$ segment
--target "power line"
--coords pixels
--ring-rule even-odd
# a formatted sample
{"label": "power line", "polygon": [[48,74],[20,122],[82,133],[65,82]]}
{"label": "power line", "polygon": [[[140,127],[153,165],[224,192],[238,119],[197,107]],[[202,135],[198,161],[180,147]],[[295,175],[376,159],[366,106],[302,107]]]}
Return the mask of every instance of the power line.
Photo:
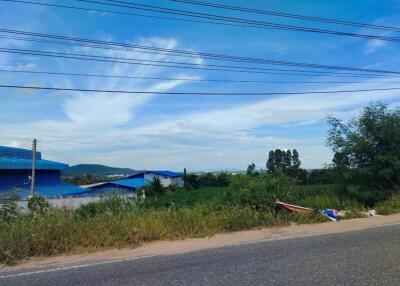
{"label": "power line", "polygon": [[[207,19],[207,21],[202,21],[190,19],[186,19],[166,17],[120,12],[109,10],[96,9],[71,6],[45,3],[41,3],[29,1],[15,0],[0,0],[1,1],[25,4],[38,5],[50,7],[65,8],[79,10],[91,11],[107,13],[121,14],[154,18],[204,23],[211,24],[220,24],[224,25],[257,28],[264,28],[291,31],[315,33],[362,38],[367,39],[372,39],[395,42],[400,42],[400,38],[376,35],[372,35],[346,32],[299,26],[273,23],[262,21],[257,21],[239,18],[221,16],[202,13],[196,13],[188,11],[164,8],[160,7],[119,1],[118,2],[128,3],[128,5],[105,3],[98,1],[76,0],[82,2],[97,4],[148,11],[167,14],[171,14],[189,17]],[[148,8],[129,6],[127,5],[151,6]],[[208,20],[215,20],[221,22],[213,22]]]}
{"label": "power line", "polygon": [[40,141],[39,144],[40,147],[39,148],[40,150],[45,152],[45,153],[62,161],[69,162],[73,163],[74,164],[80,163],[80,161],[56,149],[47,144]]}
{"label": "power line", "polygon": [[9,53],[38,56],[59,58],[79,60],[83,60],[101,62],[126,64],[147,66],[151,66],[171,68],[218,71],[242,73],[267,74],[294,75],[309,76],[326,76],[349,77],[359,77],[370,78],[379,77],[383,78],[388,77],[395,77],[395,76],[372,74],[364,75],[366,74],[348,73],[338,73],[319,71],[291,70],[277,69],[270,69],[235,66],[211,65],[201,65],[189,63],[184,63],[168,61],[146,60],[139,59],[89,55],[74,53],[53,52],[47,51],[42,51],[26,49],[16,49],[0,48],[0,52]]}
{"label": "power line", "polygon": [[28,89],[37,90],[67,91],[78,92],[112,93],[129,94],[146,94],[169,95],[199,95],[222,96],[248,96],[252,95],[256,96],[261,95],[294,95],[317,94],[325,94],[348,93],[366,92],[379,91],[385,91],[400,90],[400,87],[399,87],[368,89],[344,90],[324,91],[313,91],[291,92],[256,92],[232,93],[226,92],[222,93],[208,92],[173,92],[143,91],[114,90],[90,89],[73,88],[51,87],[25,86],[17,85],[0,85],[0,88]]}
{"label": "power line", "polygon": [[362,81],[290,81],[268,80],[240,80],[218,79],[207,79],[185,78],[156,77],[129,76],[106,75],[102,74],[71,73],[62,72],[40,71],[15,70],[5,69],[0,69],[0,72],[13,73],[39,74],[59,76],[67,76],[90,77],[109,78],[130,79],[153,80],[179,81],[207,82],[213,82],[236,83],[284,83],[293,84],[291,83],[300,84],[329,84],[336,83],[334,84],[359,83],[366,83]]}
{"label": "power line", "polygon": [[312,68],[351,71],[355,71],[377,73],[388,73],[395,74],[400,72],[394,71],[358,68],[342,66],[310,63],[268,59],[237,56],[231,55],[210,53],[190,51],[190,50],[171,49],[148,46],[109,41],[103,41],[99,40],[75,37],[52,34],[30,32],[26,31],[5,29],[0,28],[0,32],[9,34],[13,34],[37,37],[70,41],[88,44],[104,45],[106,50],[110,47],[117,47],[128,48],[168,53],[199,58],[200,57],[215,60],[231,61],[251,63],[265,64]]}
{"label": "power line", "polygon": [[214,22],[198,20],[169,17],[158,16],[143,14],[124,12],[119,11],[109,10],[90,8],[71,6],[55,4],[45,3],[41,3],[29,1],[17,0],[0,0],[4,2],[11,2],[21,4],[26,4],[43,6],[55,8],[63,8],[81,11],[95,12],[100,13],[113,14],[129,16],[135,16],[149,18],[153,18],[165,20],[179,21],[200,23],[207,24],[214,24],[219,25],[230,26],[247,27],[262,28],[262,27],[247,25],[223,23],[219,22]]}
{"label": "power line", "polygon": [[228,10],[238,11],[251,13],[256,14],[260,14],[286,18],[306,20],[325,23],[335,24],[349,26],[372,29],[390,31],[396,32],[400,32],[400,28],[390,26],[378,25],[357,22],[345,20],[335,19],[302,15],[298,14],[286,13],[268,10],[264,10],[245,7],[221,4],[208,2],[189,0],[170,0],[170,1],[201,6],[218,8]]}
{"label": "power line", "polygon": [[141,4],[133,2],[110,0],[104,0],[107,2],[90,0],[76,0],[74,1],[117,7],[148,11],[169,14],[205,19],[244,24],[247,24],[264,27],[275,29],[297,31],[315,33],[321,33],[335,35],[357,37],[361,38],[376,39],[387,41],[399,41],[400,38],[396,37],[391,37],[376,35],[372,35],[353,33],[308,27],[291,25],[274,23],[263,21],[258,21],[244,18],[230,17],[205,13],[195,12],[177,9],[166,8],[152,5]]}

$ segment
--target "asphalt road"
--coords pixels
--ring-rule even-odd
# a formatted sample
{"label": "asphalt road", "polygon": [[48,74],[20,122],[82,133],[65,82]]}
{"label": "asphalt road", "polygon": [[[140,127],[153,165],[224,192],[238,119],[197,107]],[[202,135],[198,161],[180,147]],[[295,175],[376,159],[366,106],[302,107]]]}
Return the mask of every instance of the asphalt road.
{"label": "asphalt road", "polygon": [[342,285],[348,286],[359,285],[400,285],[400,225],[339,234],[273,241],[268,241],[211,249],[173,256],[158,256],[126,261],[84,266],[70,269],[51,270],[50,272],[34,273],[21,276],[10,276],[6,278],[0,278],[0,285],[27,285],[31,286],[42,285],[72,286],[83,285],[97,286],[106,285],[214,285]]}

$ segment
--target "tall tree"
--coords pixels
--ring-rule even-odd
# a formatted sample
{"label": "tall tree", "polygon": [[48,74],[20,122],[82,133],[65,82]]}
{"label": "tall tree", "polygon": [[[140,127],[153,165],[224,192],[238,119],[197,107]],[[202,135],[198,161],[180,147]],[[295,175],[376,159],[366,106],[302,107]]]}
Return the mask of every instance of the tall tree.
{"label": "tall tree", "polygon": [[275,152],[275,169],[279,169],[282,170],[283,164],[283,159],[282,150],[278,149],[276,149]]}
{"label": "tall tree", "polygon": [[267,170],[269,173],[273,173],[274,172],[276,168],[275,167],[275,153],[272,149],[269,153],[268,158],[266,165]]}
{"label": "tall tree", "polygon": [[247,169],[247,174],[252,176],[254,175],[256,171],[256,167],[255,163],[253,163],[249,165]]}
{"label": "tall tree", "polygon": [[292,167],[292,154],[290,150],[288,150],[283,154],[285,154],[284,159],[284,170],[289,171],[291,171]]}
{"label": "tall tree", "polygon": [[298,151],[295,149],[293,149],[292,158],[292,168],[295,172],[299,170],[300,168],[301,162],[300,160]]}
{"label": "tall tree", "polygon": [[371,204],[390,195],[395,188],[400,188],[400,109],[389,110],[386,105],[379,103],[374,103],[363,109],[361,115],[346,123],[334,117],[329,117],[328,122],[330,126],[327,142],[334,152],[333,162],[341,179],[347,186],[348,193],[355,196],[367,204]]}

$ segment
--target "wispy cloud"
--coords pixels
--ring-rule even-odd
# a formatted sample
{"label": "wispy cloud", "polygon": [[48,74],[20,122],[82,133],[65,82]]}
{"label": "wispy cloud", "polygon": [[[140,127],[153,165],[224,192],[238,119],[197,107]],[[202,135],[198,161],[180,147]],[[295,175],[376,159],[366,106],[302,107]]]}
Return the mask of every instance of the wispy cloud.
{"label": "wispy cloud", "polygon": [[375,53],[378,49],[382,48],[387,45],[387,42],[380,40],[369,40],[365,46],[364,53],[368,55],[369,54]]}

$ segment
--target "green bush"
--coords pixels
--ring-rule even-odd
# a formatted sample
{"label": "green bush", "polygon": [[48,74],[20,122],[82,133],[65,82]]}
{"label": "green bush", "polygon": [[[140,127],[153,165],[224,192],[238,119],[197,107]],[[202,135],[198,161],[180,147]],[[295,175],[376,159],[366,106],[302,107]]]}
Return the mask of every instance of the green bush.
{"label": "green bush", "polygon": [[37,215],[37,214],[42,215],[48,212],[48,211],[50,207],[49,203],[44,197],[34,196],[30,198],[28,202],[28,208],[31,212],[32,214]]}
{"label": "green bush", "polygon": [[378,214],[385,215],[387,215],[400,212],[400,195],[398,195],[391,197],[389,200],[378,203],[375,208]]}
{"label": "green bush", "polygon": [[14,190],[4,196],[0,197],[0,223],[4,222],[8,222],[13,220],[20,216],[21,214],[20,209],[17,204],[17,201],[19,198]]}

